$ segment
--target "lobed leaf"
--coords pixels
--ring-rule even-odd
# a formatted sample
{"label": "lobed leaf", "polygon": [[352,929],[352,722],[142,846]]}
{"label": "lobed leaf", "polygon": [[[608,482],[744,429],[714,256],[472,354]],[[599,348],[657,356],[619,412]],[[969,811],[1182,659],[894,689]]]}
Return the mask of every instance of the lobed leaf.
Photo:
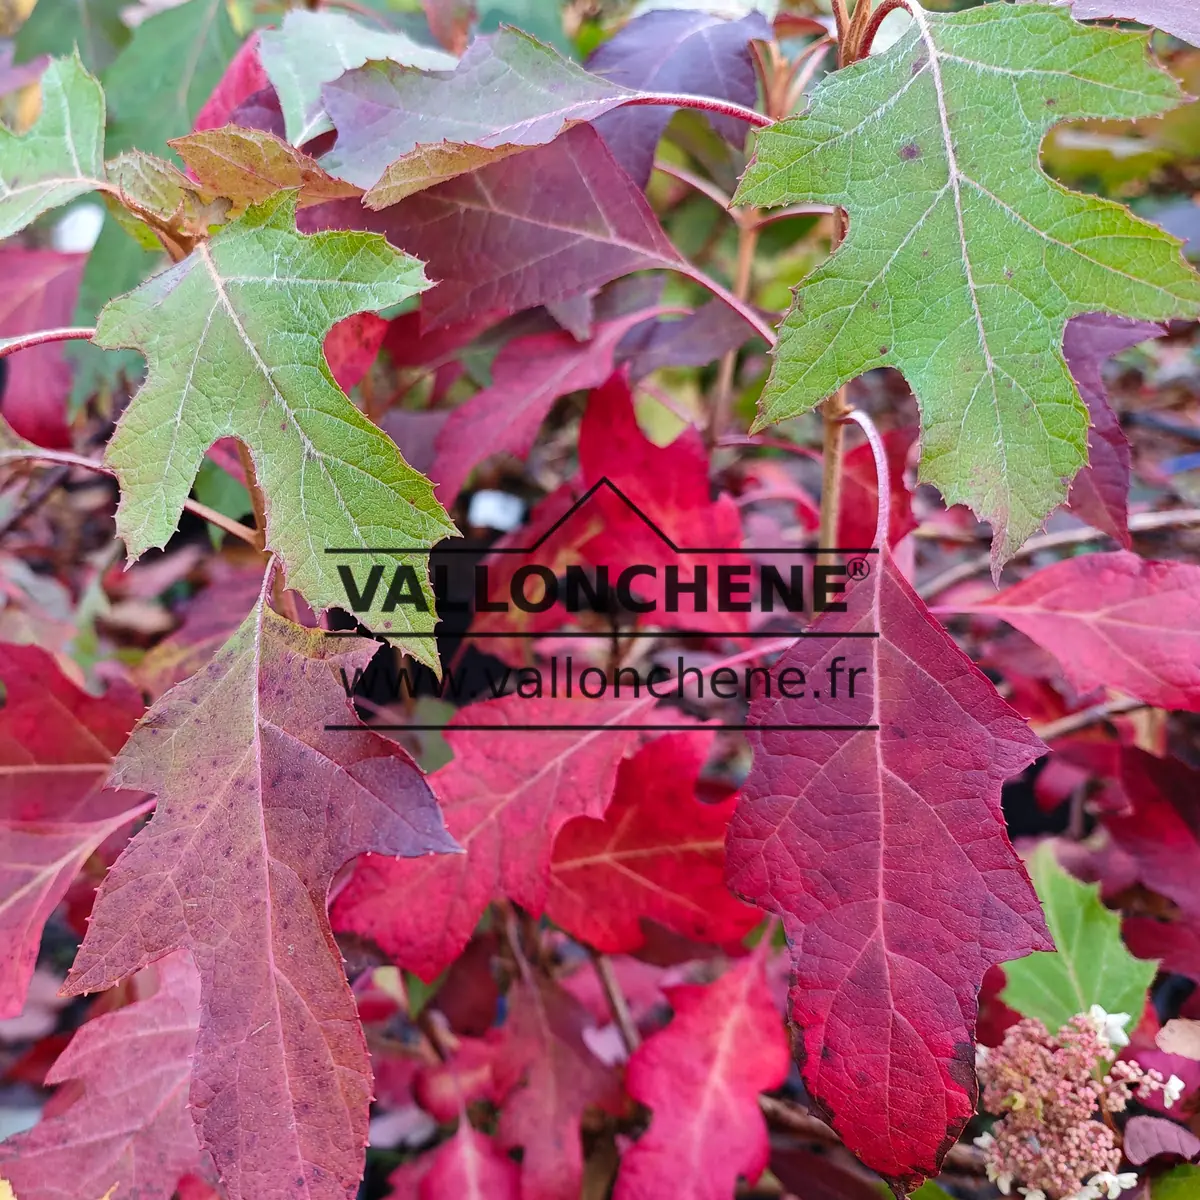
{"label": "lobed leaf", "polygon": [[713,732],[699,730],[664,734],[620,764],[612,802],[603,819],[582,816],[565,824],[555,839],[545,911],[551,920],[577,939],[604,953],[633,952],[645,943],[642,920],[651,920],[684,937],[725,946],[739,941],[759,922],[761,914],[730,895],[724,881],[724,836],[737,800],[731,796],[719,803],[704,803],[695,795],[698,778],[713,744]]}
{"label": "lobed leaf", "polygon": [[366,26],[343,12],[291,10],[285,14],[280,30],[264,30],[260,36],[260,56],[263,68],[278,94],[283,112],[288,142],[298,146],[333,128],[322,101],[322,86],[372,59],[386,59],[409,68],[434,71],[452,69],[457,59],[439,50],[422,45],[403,34]]}
{"label": "lobed leaf", "polygon": [[789,1041],[769,992],[761,956],[756,954],[706,986],[677,986],[666,991],[675,1015],[666,1028],[652,1035],[630,1057],[626,1083],[632,1097],[653,1111],[650,1127],[622,1158],[613,1200],[667,1200],[684,1194],[692,1200],[725,1200],[736,1193],[739,1175],[753,1186],[767,1166],[770,1151],[767,1128],[758,1104],[759,1092],[779,1087],[788,1075]]}
{"label": "lobed leaf", "polygon": [[84,67],[77,54],[51,62],[41,76],[42,107],[36,123],[25,134],[17,135],[0,125],[0,238],[10,237],[45,212],[104,185],[104,150],[105,98],[98,82]]}
{"label": "lobed leaf", "polygon": [[88,695],[64,675],[49,654],[38,647],[0,644],[0,683],[5,701],[0,709],[0,959],[6,966],[0,981],[0,1021],[20,1014],[37,958],[43,928],[87,858],[107,838],[150,810],[145,797],[115,792],[102,787],[113,758],[145,707],[131,687],[113,684],[102,698]]}
{"label": "lobed leaf", "polygon": [[735,201],[762,206],[814,202],[838,205],[849,213],[849,233],[841,247],[800,285],[780,334],[773,371],[760,403],[759,427],[811,409],[843,384],[872,368],[899,367],[918,398],[922,421],[921,478],[993,523],[993,570],[997,570],[1065,497],[1068,482],[1086,462],[1087,416],[1061,352],[1066,321],[1096,309],[1152,321],[1200,313],[1200,280],[1182,260],[1178,241],[1112,202],[1067,191],[1040,171],[1036,159],[1043,134],[1062,119],[1150,117],[1179,103],[1176,81],[1149,62],[1143,35],[1077,25],[1062,9],[1034,4],[984,6],[943,16],[914,6],[912,27],[893,47],[834,75],[814,90],[808,111],[763,131]]}
{"label": "lobed leaf", "polygon": [[1193,616],[1200,597],[1200,567],[1190,563],[1148,560],[1127,551],[1084,555],[1057,562],[1034,573],[990,599],[949,610],[998,615],[1052,653],[1081,694],[1100,687],[1111,687],[1161,708],[1200,711],[1200,633]]}
{"label": "lobed leaf", "polygon": [[1040,1020],[1050,1031],[1056,1031],[1077,1013],[1086,1013],[1094,1003],[1111,1013],[1128,1013],[1136,1023],[1145,1007],[1147,991],[1155,976],[1158,964],[1134,958],[1122,944],[1120,915],[1108,910],[1099,898],[1099,888],[1076,881],[1058,865],[1052,844],[1042,844],[1029,860],[1029,869],[1057,950],[1051,953],[1036,952],[1004,966],[1007,984],[1000,999],[1023,1015]]}
{"label": "lobed leaf", "polygon": [[[136,347],[148,357],[148,378],[122,417],[104,456],[122,484],[117,528],[133,558],[169,540],[207,448],[224,436],[238,437],[249,447],[267,504],[266,544],[282,556],[290,584],[318,610],[346,604],[346,594],[328,549],[381,547],[381,552],[356,555],[355,567],[407,565],[422,583],[427,610],[409,604],[388,615],[375,605],[363,620],[401,634],[431,632],[436,620],[424,555],[387,553],[387,547],[425,547],[456,533],[426,479],[407,465],[390,439],[351,405],[332,379],[322,348],[327,331],[339,318],[406,300],[427,286],[419,264],[370,234],[333,232],[304,237],[294,230],[295,193],[281,192],[198,246],[190,256],[103,310],[94,341],[104,347]],[[402,642],[423,662],[437,663],[431,640],[420,636]]]}
{"label": "lobed leaf", "polygon": [[201,1011],[190,1097],[202,1143],[214,1155],[230,1200],[251,1200],[273,1189],[306,1200],[353,1200],[362,1173],[371,1079],[365,1043],[325,910],[330,881],[346,861],[363,852],[422,855],[455,850],[422,774],[394,744],[368,731],[327,730],[353,713],[334,671],[365,667],[376,644],[298,627],[266,608],[261,598],[255,609],[202,672],[169,691],[147,714],[113,764],[111,783],[156,794],[156,816],[131,842],[102,883],[88,930],[64,989],[71,996],[108,987],[176,949],[189,950],[201,975]]}
{"label": "lobed leaf", "polygon": [[[377,214],[349,201],[319,207],[304,215],[311,228],[373,228],[426,263],[432,277],[440,281],[422,304],[422,329],[469,322],[485,311],[495,320],[532,306],[564,300],[636,270],[681,266],[682,260],[660,226],[645,196],[619,167],[595,130],[581,123],[551,143],[490,164],[412,196]],[[486,244],[488,253],[481,257],[474,248]]]}
{"label": "lobed leaf", "polygon": [[[849,1148],[880,1174],[909,1189],[938,1172],[941,1157],[974,1113],[977,1089],[972,1045],[981,981],[988,968],[1022,953],[1051,946],[1032,886],[1008,839],[1000,804],[1000,786],[1044,752],[1041,742],[930,615],[883,546],[866,579],[849,585],[845,612],[827,612],[808,628],[824,639],[797,641],[771,672],[777,682],[788,668],[803,671],[801,698],[759,695],[751,704],[753,765],[727,836],[728,880],[734,892],[783,918],[794,965],[789,1006],[800,1036],[797,1052],[806,1086]],[[862,726],[852,730],[796,730],[807,725]],[[847,673],[864,667],[849,695]]]}
{"label": "lobed leaf", "polygon": [[[470,705],[457,713],[444,734],[456,757],[432,777],[450,832],[466,851],[463,856],[415,862],[370,857],[357,863],[352,879],[336,899],[333,914],[335,928],[371,938],[396,962],[430,982],[463,950],[489,902],[505,896],[540,915],[547,895],[553,837],[572,816],[602,816],[612,796],[618,764],[637,738],[627,726],[645,717],[654,702],[533,700],[514,695]],[[532,733],[505,728],[510,725],[557,725],[555,730]]]}
{"label": "lobed leaf", "polygon": [[200,991],[196,970],[182,952],[162,958],[143,983],[158,986],[152,994],[116,1011],[101,1013],[81,1027],[47,1073],[46,1084],[72,1084],[82,1092],[66,1107],[45,1115],[36,1127],[0,1143],[0,1172],[11,1181],[20,1200],[101,1200],[105,1197],[134,1196],[141,1200],[171,1200],[183,1174],[208,1174],[211,1168],[200,1147],[187,1101],[197,1037]]}

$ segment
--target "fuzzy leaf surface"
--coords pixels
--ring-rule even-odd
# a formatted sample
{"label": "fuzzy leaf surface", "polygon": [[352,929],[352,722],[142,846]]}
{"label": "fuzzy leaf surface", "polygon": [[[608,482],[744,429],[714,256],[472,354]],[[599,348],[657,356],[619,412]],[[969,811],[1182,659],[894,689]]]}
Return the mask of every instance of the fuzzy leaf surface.
{"label": "fuzzy leaf surface", "polygon": [[51,62],[41,76],[42,108],[37,120],[24,135],[14,134],[0,123],[0,238],[6,238],[24,228],[38,216],[96,188],[104,179],[105,98],[97,81],[85,70],[77,54]]}
{"label": "fuzzy leaf surface", "polygon": [[[612,797],[618,765],[637,735],[623,726],[645,719],[653,702],[530,700],[515,695],[471,705],[457,713],[444,734],[456,757],[431,777],[450,832],[466,851],[465,855],[414,862],[371,857],[358,862],[352,879],[338,897],[333,912],[335,928],[371,938],[396,962],[431,982],[464,948],[489,902],[504,895],[538,915],[545,905],[554,837],[572,816],[602,817]],[[509,725],[564,725],[555,732],[522,733]],[[465,723],[482,728],[456,729]]]}
{"label": "fuzzy leaf surface", "polygon": [[12,1183],[19,1200],[95,1200],[107,1196],[128,1196],[143,1200],[171,1200],[182,1174],[212,1170],[201,1150],[187,1102],[199,1018],[200,986],[195,968],[181,952],[160,960],[156,968],[158,990],[126,1007],[102,1014],[83,1024],[45,1078],[48,1085],[77,1081],[83,1091],[69,1106],[46,1117],[32,1129],[0,1143],[0,1174]]}
{"label": "fuzzy leaf surface", "polygon": [[[551,143],[490,164],[412,196],[377,214],[351,201],[322,206],[305,215],[313,228],[367,228],[383,232],[390,242],[421,258],[438,284],[422,304],[422,329],[469,322],[485,311],[499,318],[533,306],[566,299],[636,270],[679,266],[681,261],[645,197],[614,160],[600,136],[587,123],[575,126]],[[489,252],[482,258],[473,248],[486,244]]]}
{"label": "fuzzy leaf surface", "polygon": [[[267,544],[284,558],[290,583],[316,610],[347,603],[346,593],[327,548],[429,545],[455,532],[425,477],[409,468],[390,439],[350,404],[333,379],[322,349],[326,332],[339,319],[406,300],[426,286],[420,265],[372,235],[333,232],[304,237],[295,232],[293,194],[281,193],[225,228],[185,259],[103,310],[95,339],[100,346],[137,348],[148,357],[148,379],[125,412],[105,453],[122,486],[117,528],[133,558],[169,539],[206,450],[221,437],[237,436],[249,447],[267,502]],[[364,554],[354,557],[356,571],[407,562],[426,590],[427,612],[408,604],[387,615],[375,607],[362,619],[380,630],[431,632],[435,619],[423,555]],[[424,662],[434,659],[430,639],[415,638],[411,651]]]}
{"label": "fuzzy leaf surface", "polygon": [[91,697],[63,675],[51,655],[37,647],[0,644],[0,681],[5,699],[0,711],[0,960],[6,967],[0,978],[0,1021],[20,1014],[35,966],[43,927],[89,855],[108,837],[150,809],[143,797],[103,789],[111,762],[144,708],[134,689],[113,685],[103,697]]}
{"label": "fuzzy leaf surface", "polygon": [[627,1087],[633,1098],[653,1110],[650,1128],[622,1158],[613,1200],[667,1200],[681,1194],[696,1200],[725,1200],[736,1192],[739,1175],[753,1186],[767,1166],[770,1150],[766,1124],[758,1105],[758,1093],[780,1086],[787,1075],[790,1057],[789,1039],[769,991],[760,956],[735,965],[711,985],[672,987],[665,993],[675,1013],[667,1027],[651,1036],[632,1054],[627,1071]]}
{"label": "fuzzy leaf surface", "polygon": [[1147,55],[1144,35],[1079,25],[1064,10],[1041,4],[987,5],[960,13],[934,14],[915,6],[912,27],[894,46],[830,77],[814,90],[808,111],[763,131],[735,200],[763,206],[809,202],[836,204],[849,212],[849,233],[843,245],[799,286],[791,312],[781,327],[774,368],[760,405],[760,426],[810,410],[838,387],[871,368],[890,365],[902,371],[917,397],[922,421],[921,480],[938,486],[948,503],[964,502],[993,525],[993,563],[996,570],[1066,497],[1067,483],[1086,462],[1087,414],[1060,350],[1067,319],[1099,309],[1148,321],[1196,314],[1200,306],[1200,279],[1184,264],[1177,241],[1110,201],[1067,191],[1043,174],[1036,159],[1043,134],[1062,119],[1150,117],[1179,103],[1180,89]]}
{"label": "fuzzy leaf surface", "polygon": [[1107,909],[1099,898],[1099,887],[1078,882],[1059,866],[1052,846],[1044,843],[1031,858],[1029,868],[1057,950],[1050,953],[1036,952],[1004,966],[1007,983],[1001,1000],[1024,1015],[1040,1020],[1053,1033],[1072,1017],[1098,1004],[1110,1013],[1125,1012],[1137,1021],[1145,1006],[1147,990],[1156,975],[1157,963],[1133,958],[1121,940],[1121,916]]}
{"label": "fuzzy leaf surface", "polygon": [[1000,616],[1054,655],[1077,690],[1081,692],[1109,686],[1160,708],[1200,711],[1200,632],[1194,615],[1200,602],[1200,566],[1176,561],[1152,561],[1126,551],[1078,556],[1047,566],[990,599],[960,610]]}
{"label": "fuzzy leaf surface", "polygon": [[340,639],[293,625],[260,603],[205,670],[171,690],[148,712],[113,765],[111,783],[157,795],[156,816],[131,842],[101,885],[91,922],[64,990],[74,995],[107,987],[176,949],[189,949],[201,975],[202,1005],[190,1099],[203,1146],[213,1154],[231,1200],[277,1194],[305,1200],[353,1200],[362,1171],[372,1079],[363,1036],[325,910],[330,880],[346,861],[364,852],[421,855],[454,850],[423,775],[395,745],[370,732],[325,731],[326,724],[345,724],[352,711],[334,671],[365,666],[376,649],[373,642]]}
{"label": "fuzzy leaf surface", "polygon": [[404,34],[367,26],[342,12],[293,10],[286,13],[280,29],[264,31],[260,36],[260,57],[264,68],[280,99],[288,141],[297,146],[333,128],[322,101],[322,86],[370,60],[385,59],[408,68],[433,71],[454,69],[457,59],[445,52],[419,44]]}
{"label": "fuzzy leaf surface", "polygon": [[389,63],[372,63],[324,88],[326,106],[338,131],[338,143],[322,162],[333,174],[369,189],[365,203],[372,208],[385,208],[411,194],[525,149],[551,142],[572,123],[591,120],[634,97],[637,93],[586,71],[528,34],[509,27],[492,36],[475,40],[453,73],[420,74]]}
{"label": "fuzzy leaf surface", "polygon": [[281,189],[298,190],[298,206],[302,207],[330,200],[361,195],[360,189],[332,178],[309,156],[268,132],[231,125],[194,133],[172,140],[171,145],[199,181],[217,193],[234,201],[236,212],[251,204],[261,204]]}
{"label": "fuzzy leaf surface", "polygon": [[648,918],[685,937],[721,945],[738,941],[760,920],[760,914],[731,895],[724,882],[724,834],[737,801],[732,797],[718,803],[704,803],[695,796],[696,784],[714,739],[711,731],[665,733],[620,764],[613,801],[602,820],[583,816],[567,823],[556,837],[545,913],[572,936],[607,954],[636,951],[645,941],[640,919]]}
{"label": "fuzzy leaf surface", "polygon": [[233,27],[225,0],[189,0],[185,3],[149,16],[137,27],[130,42],[105,72],[103,80],[113,123],[109,138],[109,153],[136,148],[145,152],[166,153],[168,139],[188,133],[195,117],[221,79],[238,48],[239,39]]}
{"label": "fuzzy leaf surface", "polygon": [[[754,760],[727,837],[728,879],[735,893],[783,918],[795,968],[789,1008],[803,1039],[799,1057],[806,1084],[848,1146],[870,1167],[910,1188],[937,1172],[940,1159],[974,1112],[976,1088],[973,1041],[980,984],[987,969],[1027,951],[1051,947],[1034,890],[1008,839],[1000,804],[1001,785],[1044,752],[1042,743],[926,610],[884,549],[865,580],[849,585],[845,613],[824,613],[810,628],[836,637],[798,643],[780,659],[773,676],[790,667],[805,671],[805,697],[758,696],[750,707],[751,725],[846,724],[877,727],[845,732],[751,731]],[[844,680],[833,697],[829,669],[840,655],[843,669],[865,667],[850,698]],[[871,632],[879,638],[850,638],[846,634]]]}

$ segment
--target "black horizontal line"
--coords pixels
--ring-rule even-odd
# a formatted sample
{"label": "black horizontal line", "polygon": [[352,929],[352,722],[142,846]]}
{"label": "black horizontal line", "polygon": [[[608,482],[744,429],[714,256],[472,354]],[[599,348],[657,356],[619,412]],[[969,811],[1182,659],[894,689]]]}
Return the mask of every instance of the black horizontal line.
{"label": "black horizontal line", "polygon": [[733,731],[797,731],[844,732],[879,731],[880,725],[731,724],[711,725],[626,724],[622,723],[595,725],[564,724],[528,725],[454,724],[448,723],[443,725],[381,724],[365,726],[361,724],[325,725],[324,731],[398,731],[429,732],[464,731],[555,732],[637,731],[641,732],[694,731],[699,728]]}
{"label": "black horizontal line", "polygon": [[[881,635],[876,631],[824,632],[793,631],[733,633],[726,631],[714,631],[669,629],[660,631],[632,631],[616,633],[617,638],[719,637],[731,639],[767,640],[791,637],[799,639],[878,639]],[[614,635],[609,632],[560,632],[525,633],[485,632],[456,634],[385,632],[368,630],[373,636],[391,639],[422,639],[457,636],[465,640],[511,639],[526,640],[538,640],[552,638],[577,639],[600,639],[611,640]],[[364,635],[354,631],[327,631],[327,637],[360,637]]]}

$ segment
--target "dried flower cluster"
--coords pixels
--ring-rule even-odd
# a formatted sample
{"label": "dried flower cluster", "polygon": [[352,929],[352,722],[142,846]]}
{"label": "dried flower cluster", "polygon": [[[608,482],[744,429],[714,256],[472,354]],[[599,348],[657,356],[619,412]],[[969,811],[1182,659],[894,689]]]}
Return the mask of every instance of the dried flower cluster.
{"label": "dried flower cluster", "polygon": [[988,1175],[1006,1196],[1017,1179],[1024,1183],[1017,1190],[1029,1200],[1114,1200],[1138,1182],[1135,1172],[1117,1173],[1122,1156],[1110,1117],[1125,1110],[1131,1098],[1146,1099],[1160,1089],[1168,1106],[1178,1098],[1184,1085],[1175,1075],[1165,1081],[1160,1073],[1127,1061],[1112,1062],[1116,1050],[1129,1043],[1124,1031],[1129,1014],[1109,1014],[1096,1005],[1087,1014],[1078,1014],[1052,1036],[1041,1022],[1027,1018],[1010,1028],[1001,1047],[980,1053],[978,1063],[985,1110],[1000,1116],[992,1131],[975,1140],[986,1151]]}

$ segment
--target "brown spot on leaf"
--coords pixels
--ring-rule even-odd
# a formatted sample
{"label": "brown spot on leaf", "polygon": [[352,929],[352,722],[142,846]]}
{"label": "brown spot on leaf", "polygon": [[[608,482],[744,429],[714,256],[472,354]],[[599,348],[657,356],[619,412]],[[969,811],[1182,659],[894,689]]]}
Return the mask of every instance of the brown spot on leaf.
{"label": "brown spot on leaf", "polygon": [[904,160],[909,161],[919,158],[922,153],[920,146],[916,143],[908,143],[901,147],[899,151],[900,158]]}

